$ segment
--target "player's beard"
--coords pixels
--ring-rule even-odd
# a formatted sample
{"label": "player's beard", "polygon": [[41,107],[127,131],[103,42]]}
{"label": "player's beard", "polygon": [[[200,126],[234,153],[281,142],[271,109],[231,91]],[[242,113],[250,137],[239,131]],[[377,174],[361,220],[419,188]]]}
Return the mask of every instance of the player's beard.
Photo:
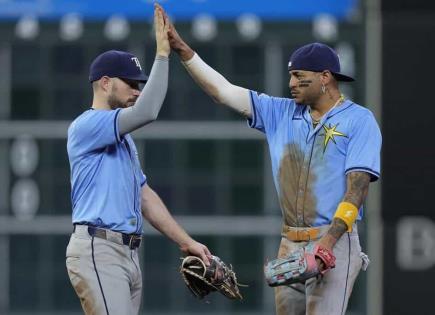
{"label": "player's beard", "polygon": [[113,94],[111,94],[108,99],[108,105],[109,105],[111,109],[123,108],[127,107],[127,104],[124,103],[120,100]]}
{"label": "player's beard", "polygon": [[314,95],[308,91],[304,90],[306,91],[298,91],[298,92],[294,94],[292,92],[292,96],[295,101],[297,105],[304,106],[311,106],[311,105],[316,103],[318,99],[318,95]]}
{"label": "player's beard", "polygon": [[305,106],[306,104],[305,105],[305,100],[303,96],[302,97],[300,93],[296,94],[292,94],[292,98],[294,99],[296,104],[301,106]]}
{"label": "player's beard", "polygon": [[127,108],[128,107],[133,106],[137,99],[137,97],[130,98],[124,101],[122,101],[117,95],[118,88],[114,85],[110,94],[107,101],[111,109],[123,108]]}

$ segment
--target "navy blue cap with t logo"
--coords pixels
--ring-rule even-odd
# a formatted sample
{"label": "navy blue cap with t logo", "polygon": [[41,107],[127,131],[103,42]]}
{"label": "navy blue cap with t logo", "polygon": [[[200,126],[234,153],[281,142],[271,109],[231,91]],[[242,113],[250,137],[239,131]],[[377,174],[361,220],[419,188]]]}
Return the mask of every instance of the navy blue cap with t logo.
{"label": "navy blue cap with t logo", "polygon": [[103,53],[96,57],[90,66],[89,79],[90,82],[94,82],[104,76],[121,78],[122,79],[128,79],[142,82],[146,82],[148,80],[148,76],[143,73],[140,63],[137,57],[130,53],[116,50],[111,50]]}
{"label": "navy blue cap with t logo", "polygon": [[341,73],[340,63],[338,55],[332,48],[327,45],[319,43],[312,43],[307,45],[306,45],[299,48],[291,55],[288,66],[288,71],[301,70],[317,72],[328,70],[333,74],[337,81],[356,81],[351,77]]}

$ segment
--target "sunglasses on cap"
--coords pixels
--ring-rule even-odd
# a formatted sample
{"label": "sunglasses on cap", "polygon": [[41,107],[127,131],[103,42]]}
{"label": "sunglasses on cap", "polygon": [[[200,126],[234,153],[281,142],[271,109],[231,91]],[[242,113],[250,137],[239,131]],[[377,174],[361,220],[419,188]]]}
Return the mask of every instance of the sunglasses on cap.
{"label": "sunglasses on cap", "polygon": [[118,78],[122,81],[130,87],[130,88],[141,91],[145,85],[145,82],[123,78]]}

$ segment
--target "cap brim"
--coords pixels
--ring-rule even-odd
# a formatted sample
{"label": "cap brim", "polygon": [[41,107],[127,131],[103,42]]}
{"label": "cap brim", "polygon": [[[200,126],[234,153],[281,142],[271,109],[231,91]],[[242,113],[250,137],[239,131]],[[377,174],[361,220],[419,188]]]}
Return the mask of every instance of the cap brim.
{"label": "cap brim", "polygon": [[349,76],[339,73],[333,73],[333,74],[337,81],[351,82],[355,81],[355,79]]}
{"label": "cap brim", "polygon": [[148,81],[148,76],[144,74],[140,73],[142,74],[135,76],[124,76],[120,77],[122,76],[119,77],[125,79],[133,80],[145,83],[146,82]]}

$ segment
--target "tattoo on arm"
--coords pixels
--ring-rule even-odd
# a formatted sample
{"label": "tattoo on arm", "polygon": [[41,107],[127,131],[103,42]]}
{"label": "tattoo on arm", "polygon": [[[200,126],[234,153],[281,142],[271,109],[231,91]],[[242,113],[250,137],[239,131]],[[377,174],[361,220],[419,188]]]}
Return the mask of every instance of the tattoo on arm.
{"label": "tattoo on arm", "polygon": [[338,240],[348,229],[347,225],[344,221],[339,218],[334,218],[332,222],[331,226],[328,231],[328,234],[334,238],[334,239]]}
{"label": "tattoo on arm", "polygon": [[[370,174],[363,172],[351,172],[347,177],[347,190],[345,195],[342,201],[348,202],[354,204],[358,209],[362,204],[367,194],[370,181]],[[343,220],[339,218],[334,218],[330,227],[327,234],[337,240],[348,230],[347,224]]]}
{"label": "tattoo on arm", "polygon": [[370,174],[363,172],[350,172],[347,177],[347,190],[345,195],[343,201],[352,203],[358,208],[360,208],[364,201],[367,195],[370,181]]}

